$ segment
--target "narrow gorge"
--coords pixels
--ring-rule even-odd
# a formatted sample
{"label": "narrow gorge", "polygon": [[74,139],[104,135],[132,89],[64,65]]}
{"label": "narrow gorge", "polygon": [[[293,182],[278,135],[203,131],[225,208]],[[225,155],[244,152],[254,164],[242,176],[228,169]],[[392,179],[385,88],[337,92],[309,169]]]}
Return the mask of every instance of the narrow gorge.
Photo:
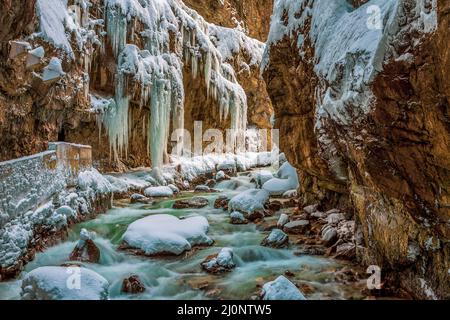
{"label": "narrow gorge", "polygon": [[450,32],[450,2],[443,0],[0,0],[0,300],[40,300],[205,299],[264,300],[399,299],[450,300]]}

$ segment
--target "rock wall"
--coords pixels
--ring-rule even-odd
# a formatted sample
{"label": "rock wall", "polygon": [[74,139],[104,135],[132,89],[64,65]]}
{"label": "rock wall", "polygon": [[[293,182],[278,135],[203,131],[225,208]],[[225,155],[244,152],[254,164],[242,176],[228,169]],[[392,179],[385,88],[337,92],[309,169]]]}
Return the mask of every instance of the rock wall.
{"label": "rock wall", "polygon": [[[450,209],[449,205],[450,151],[449,93],[450,80],[449,45],[448,32],[450,17],[450,4],[446,1],[405,0],[401,1],[336,1],[331,7],[329,1],[311,0],[307,1],[279,1],[274,13],[265,60],[264,75],[276,114],[276,124],[281,130],[281,148],[300,171],[302,198],[304,204],[321,201],[325,207],[330,201],[353,207],[362,236],[360,240],[366,248],[359,251],[360,258],[366,264],[375,264],[381,267],[386,280],[395,286],[406,288],[414,297],[429,299],[450,297],[449,264]],[[369,6],[377,6],[380,19],[370,14]]]}
{"label": "rock wall", "polygon": [[[48,141],[64,141],[92,145],[94,166],[106,170],[123,170],[128,167],[149,166],[151,162],[149,142],[149,119],[151,115],[151,103],[141,101],[152,98],[142,95],[146,89],[135,74],[126,74],[125,88],[129,103],[129,126],[126,130],[128,146],[115,157],[109,133],[102,122],[102,111],[92,107],[92,94],[108,100],[117,98],[117,88],[118,74],[121,69],[115,50],[119,40],[128,45],[136,45],[139,50],[148,49],[144,32],[161,26],[148,26],[149,18],[141,14],[151,6],[169,6],[173,12],[167,12],[167,7],[155,9],[158,14],[167,14],[167,20],[172,22],[174,14],[190,21],[183,32],[181,24],[177,26],[178,30],[159,30],[170,44],[168,52],[182,61],[182,74],[184,89],[184,121],[188,130],[194,120],[204,120],[204,130],[212,127],[225,129],[231,126],[230,119],[221,119],[219,110],[223,107],[223,98],[213,98],[208,94],[203,65],[196,66],[198,75],[194,76],[189,51],[194,52],[200,64],[207,62],[200,55],[204,42],[188,45],[182,33],[190,29],[200,33],[207,32],[203,28],[216,30],[216,26],[207,24],[197,13],[184,6],[183,1],[169,0],[157,4],[146,1],[129,0],[129,12],[125,12],[125,36],[121,39],[110,36],[115,33],[119,38],[119,31],[108,34],[108,27],[116,29],[114,14],[109,19],[103,9],[107,1],[119,13],[120,2],[111,0],[68,1],[68,6],[77,5],[73,12],[65,6],[64,1],[56,0],[53,11],[45,7],[40,0],[28,1],[22,6],[10,1],[2,0],[8,10],[2,11],[0,19],[2,28],[0,60],[0,133],[4,147],[0,151],[0,160],[12,159],[46,150]],[[219,48],[214,48],[223,58],[219,65],[229,64],[234,74],[230,82],[243,88],[246,95],[248,110],[248,124],[266,128],[271,127],[270,120],[273,110],[259,72],[259,64],[264,45],[235,28],[233,34],[239,42],[230,52],[220,52]],[[10,40],[25,41],[34,49],[42,46],[46,54],[38,64],[27,68],[27,53],[8,59],[11,49]],[[64,73],[58,80],[49,83],[41,81],[40,76],[53,57],[61,60]],[[236,27],[234,23],[225,23],[231,16],[223,14],[220,19],[223,26]],[[265,19],[265,12],[252,11],[252,17],[257,20]],[[42,12],[51,12],[48,22],[42,18]],[[252,30],[256,30],[258,25],[255,21]],[[257,50],[249,53],[248,48]],[[232,3],[230,10],[235,11]]]}

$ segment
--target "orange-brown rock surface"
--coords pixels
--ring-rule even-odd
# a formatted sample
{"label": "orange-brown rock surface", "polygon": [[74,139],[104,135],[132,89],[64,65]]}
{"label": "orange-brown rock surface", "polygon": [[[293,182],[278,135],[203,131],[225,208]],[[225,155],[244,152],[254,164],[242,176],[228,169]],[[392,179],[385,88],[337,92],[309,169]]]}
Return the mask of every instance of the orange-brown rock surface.
{"label": "orange-brown rock surface", "polygon": [[[94,162],[97,167],[107,170],[122,170],[128,167],[151,165],[148,147],[149,105],[141,106],[142,86],[134,79],[128,76],[126,89],[130,98],[129,147],[120,154],[118,159],[114,159],[106,130],[99,121],[99,115],[92,112],[89,94],[112,98],[116,95],[117,59],[114,55],[110,37],[105,33],[107,23],[100,20],[105,19],[102,0],[94,0],[88,10],[89,19],[99,25],[84,27],[97,33],[99,43],[86,36],[82,47],[77,43],[79,35],[72,31],[70,42],[75,57],[71,58],[61,49],[30,33],[39,31],[39,19],[35,14],[36,1],[28,1],[24,4],[3,0],[6,10],[1,12],[0,21],[2,28],[0,35],[2,43],[0,71],[0,134],[3,147],[0,151],[0,160],[7,160],[45,150],[48,142],[59,140],[92,145]],[[236,82],[246,91],[248,106],[248,124],[270,129],[270,118],[273,112],[263,80],[259,72],[259,63],[244,47],[239,47],[223,60],[232,66],[236,75]],[[185,129],[192,130],[193,121],[204,121],[203,128],[230,128],[230,120],[221,120],[219,113],[219,100],[208,96],[202,65],[196,78],[192,76],[191,63],[186,59],[183,66],[183,81],[185,93]],[[258,32],[263,24],[268,28],[267,13],[270,9],[260,10],[255,1],[247,1],[247,7],[235,8],[236,3],[227,3],[227,13],[208,15],[208,10],[201,8],[207,22],[216,22],[227,27],[236,27],[234,22],[226,22],[237,13],[237,19],[246,19],[250,35],[263,39],[264,31]],[[29,69],[25,67],[27,55],[8,59],[10,47],[8,40],[27,41],[35,48],[41,45],[46,50],[41,64]],[[55,83],[43,83],[36,77],[50,61],[52,57],[61,57],[65,75]],[[145,40],[142,34],[146,27],[138,18],[128,15],[126,43],[138,45],[139,49],[145,49]],[[169,32],[172,53],[184,55],[186,48],[180,48],[179,34]],[[69,5],[76,3],[69,0]]]}
{"label": "orange-brown rock surface", "polygon": [[[320,12],[304,15],[306,11],[319,6],[322,0],[303,1],[296,12],[280,12],[279,26],[290,26],[300,17],[306,17],[291,32],[268,47],[268,62],[264,72],[268,90],[276,112],[276,126],[280,128],[281,148],[290,160],[300,171],[302,198],[304,205],[320,200],[325,205],[335,201],[353,208],[367,249],[360,251],[359,256],[365,264],[380,265],[384,276],[393,275],[394,283],[405,288],[415,297],[429,299],[450,297],[449,267],[450,209],[450,124],[449,120],[450,100],[450,42],[448,30],[450,21],[450,2],[443,0],[433,1],[409,0],[394,2],[398,6],[383,21],[383,31],[391,34],[382,40],[374,61],[376,70],[367,81],[356,83],[364,69],[365,49],[352,51],[358,40],[348,43],[347,52],[336,58],[330,68],[331,72],[317,72],[334,51],[319,41],[321,29],[310,32]],[[334,31],[330,35],[328,43],[333,43],[333,37],[338,37],[343,44],[347,37],[362,31],[359,39],[373,31],[364,26],[351,28],[350,18],[364,13],[368,6],[361,6],[365,1],[352,2],[356,6],[341,14],[348,19],[348,25],[341,25],[335,20]],[[429,15],[431,20],[420,20]],[[430,21],[435,21],[434,27],[430,27]]]}

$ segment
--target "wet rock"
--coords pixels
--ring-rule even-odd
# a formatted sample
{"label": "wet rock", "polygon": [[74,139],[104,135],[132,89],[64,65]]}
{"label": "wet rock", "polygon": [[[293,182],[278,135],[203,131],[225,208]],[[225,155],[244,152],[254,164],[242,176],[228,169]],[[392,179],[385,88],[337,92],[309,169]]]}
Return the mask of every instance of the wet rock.
{"label": "wet rock", "polygon": [[153,199],[146,197],[140,194],[132,194],[130,198],[130,203],[136,203],[151,204],[154,202]]}
{"label": "wet rock", "polygon": [[218,171],[215,177],[215,179],[218,183],[219,182],[227,180],[230,180],[231,178],[231,177],[227,175],[224,171]]}
{"label": "wet rock", "polygon": [[271,233],[262,241],[261,245],[264,246],[275,248],[281,248],[287,246],[289,242],[289,238],[282,230],[278,229],[275,229],[271,231]]}
{"label": "wet rock", "polygon": [[213,189],[206,185],[198,185],[197,187],[196,185],[194,192],[197,193],[212,193],[217,192],[217,190]]}
{"label": "wet rock", "polygon": [[227,196],[222,195],[217,198],[214,203],[214,208],[216,209],[223,208],[224,210],[228,210],[228,202],[231,200],[226,197]]}
{"label": "wet rock", "polygon": [[233,250],[230,248],[223,248],[218,254],[209,256],[201,263],[202,268],[209,273],[218,274],[230,271],[236,266],[233,260]]}
{"label": "wet rock", "polygon": [[74,249],[70,255],[69,259],[75,261],[87,262],[92,263],[98,263],[100,259],[100,251],[91,238],[91,234],[86,229],[82,229],[80,233],[80,239]]}
{"label": "wet rock", "polygon": [[260,296],[262,300],[307,300],[304,296],[296,286],[284,276],[279,276],[276,280],[269,282],[264,285],[262,290]]}
{"label": "wet rock", "polygon": [[131,294],[137,294],[145,292],[146,288],[145,287],[142,283],[140,279],[137,275],[133,275],[123,280],[121,291],[124,293]]}
{"label": "wet rock", "polygon": [[289,277],[293,277],[296,275],[294,273],[289,270],[287,270],[284,272],[285,276]]}
{"label": "wet rock", "polygon": [[194,197],[190,199],[185,199],[176,201],[173,205],[173,209],[182,209],[193,208],[197,208],[197,209],[206,207],[209,203],[208,199],[201,197]]}
{"label": "wet rock", "polygon": [[356,248],[355,244],[351,243],[344,243],[336,246],[336,251],[335,258],[350,260],[351,260],[355,259],[356,255]]}
{"label": "wet rock", "polygon": [[325,246],[329,247],[331,246],[337,241],[338,237],[338,233],[336,229],[331,227],[326,229],[322,232],[322,240]]}
{"label": "wet rock", "polygon": [[283,226],[289,222],[289,216],[287,214],[283,213],[280,216],[280,217],[277,223],[277,227],[281,229]]}
{"label": "wet rock", "polygon": [[243,214],[237,211],[235,211],[230,214],[230,223],[233,224],[238,224],[236,225],[243,224],[247,224],[248,222],[248,221]]}
{"label": "wet rock", "polygon": [[156,187],[150,187],[146,189],[145,188],[144,194],[145,196],[150,197],[173,197],[174,193],[172,189],[170,187],[166,186],[160,186]]}
{"label": "wet rock", "polygon": [[295,234],[303,234],[309,231],[310,227],[310,222],[307,220],[297,220],[295,221],[291,221],[284,225],[283,229],[286,233]]}
{"label": "wet rock", "polygon": [[274,201],[270,201],[266,206],[266,209],[270,210],[274,212],[280,211],[282,207],[282,203],[281,202],[277,200],[272,200]]}
{"label": "wet rock", "polygon": [[309,214],[311,214],[317,211],[319,205],[317,204],[313,204],[315,205],[310,205],[303,208],[303,211]]}
{"label": "wet rock", "polygon": [[299,205],[298,204],[297,200],[293,199],[289,199],[288,201],[284,201],[282,204],[282,207],[285,208],[295,208]]}
{"label": "wet rock", "polygon": [[209,179],[211,180],[206,181],[205,185],[209,187],[209,188],[213,188],[216,184],[216,181],[213,179]]}

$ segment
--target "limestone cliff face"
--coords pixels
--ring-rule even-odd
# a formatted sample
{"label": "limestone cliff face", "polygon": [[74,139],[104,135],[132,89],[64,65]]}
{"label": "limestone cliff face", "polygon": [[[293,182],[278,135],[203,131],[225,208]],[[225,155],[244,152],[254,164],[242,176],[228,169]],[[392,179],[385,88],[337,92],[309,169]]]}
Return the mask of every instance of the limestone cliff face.
{"label": "limestone cliff face", "polygon": [[409,0],[386,2],[374,0],[368,1],[336,1],[333,8],[325,7],[327,1],[312,0],[296,2],[279,1],[272,24],[264,74],[276,113],[277,125],[281,130],[281,147],[287,154],[290,161],[300,169],[302,195],[304,203],[320,200],[326,203],[339,201],[353,207],[363,236],[361,242],[366,248],[360,248],[359,256],[367,264],[376,264],[382,267],[385,276],[400,285],[418,298],[449,298],[450,184],[450,124],[449,120],[450,92],[450,47],[449,42],[450,4],[444,0],[431,1]]}
{"label": "limestone cliff face", "polygon": [[[268,128],[273,110],[259,70],[264,44],[240,31],[221,27],[236,27],[235,22],[227,22],[231,15],[222,15],[218,26],[208,23],[217,21],[202,18],[208,11],[197,13],[178,0],[171,0],[155,3],[151,1],[80,0],[68,2],[57,0],[52,8],[45,7],[46,1],[14,1],[2,0],[1,24],[0,81],[0,131],[1,141],[0,160],[7,160],[45,150],[48,142],[57,140],[92,145],[94,162],[97,167],[107,170],[115,170],[152,164],[150,147],[151,87],[156,74],[171,83],[173,97],[184,109],[184,125],[190,131],[194,120],[204,121],[204,128],[230,128],[233,107],[240,108],[246,99],[248,117],[239,110],[239,116],[244,116],[249,125]],[[106,112],[109,102],[126,97],[128,101],[127,119],[122,121],[128,127],[120,132],[115,122],[108,129],[105,125],[117,112]],[[12,57],[10,53],[13,46],[9,41],[25,41],[31,46],[27,52],[42,46],[46,53],[38,64],[27,67],[28,52]],[[60,58],[64,75],[54,81],[42,81],[44,71],[53,58]],[[266,18],[263,12],[252,10],[252,36],[264,37],[256,32],[260,22]],[[247,9],[235,8],[235,3],[227,3],[228,12],[239,12],[238,19],[248,14]],[[124,75],[123,97],[118,97],[119,72]],[[177,77],[181,78],[183,90],[175,92]],[[230,108],[227,118],[220,114],[227,102]],[[222,34],[228,34],[235,43],[229,48],[229,39],[221,38]],[[120,55],[125,48],[128,55],[120,61]],[[115,146],[118,140],[127,140],[120,146]],[[166,125],[173,129],[175,120]],[[257,8],[254,0],[251,8]],[[180,72],[172,71],[179,66]],[[109,15],[104,11],[110,7]]]}
{"label": "limestone cliff face", "polygon": [[272,13],[273,0],[261,0],[257,1],[253,0],[186,0],[185,3],[197,11],[208,21],[217,25],[233,28],[240,27],[247,30],[250,36],[261,41],[265,41],[269,32],[270,21],[270,17]]}

